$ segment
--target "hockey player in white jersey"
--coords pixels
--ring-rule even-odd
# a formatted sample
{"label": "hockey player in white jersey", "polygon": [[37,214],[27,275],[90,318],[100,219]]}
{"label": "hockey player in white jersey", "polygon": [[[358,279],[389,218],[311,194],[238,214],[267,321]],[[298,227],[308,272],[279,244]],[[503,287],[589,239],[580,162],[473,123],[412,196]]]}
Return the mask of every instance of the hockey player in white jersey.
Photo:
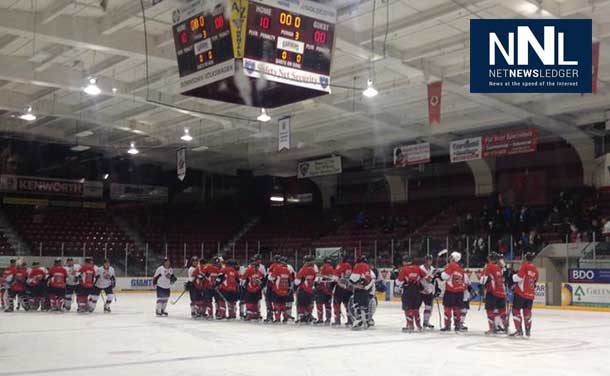
{"label": "hockey player in white jersey", "polygon": [[163,264],[157,268],[153,276],[153,286],[156,290],[156,294],[157,298],[156,303],[156,316],[169,316],[165,310],[170,296],[170,289],[177,279],[175,276],[169,260],[165,259]]}
{"label": "hockey player in white jersey", "polygon": [[93,295],[90,296],[90,303],[93,309],[95,308],[99,296],[102,291],[105,291],[106,299],[104,303],[104,313],[111,313],[110,305],[114,298],[113,290],[116,285],[116,277],[114,269],[110,264],[110,260],[105,259],[101,267],[96,268],[95,283],[93,291]]}
{"label": "hockey player in white jersey", "polygon": [[70,311],[72,303],[72,298],[76,291],[79,284],[77,277],[79,274],[80,268],[80,264],[75,264],[73,258],[70,257],[66,259],[66,263],[65,268],[67,272],[66,286],[66,290],[64,304],[64,311]]}
{"label": "hockey player in white jersey", "polygon": [[433,259],[432,255],[425,255],[424,262],[419,268],[426,273],[426,278],[422,278],[420,281],[422,288],[421,293],[422,303],[424,304],[423,323],[423,329],[433,329],[434,325],[430,324],[430,319],[432,314],[435,289],[435,285],[434,276],[437,269],[432,265]]}

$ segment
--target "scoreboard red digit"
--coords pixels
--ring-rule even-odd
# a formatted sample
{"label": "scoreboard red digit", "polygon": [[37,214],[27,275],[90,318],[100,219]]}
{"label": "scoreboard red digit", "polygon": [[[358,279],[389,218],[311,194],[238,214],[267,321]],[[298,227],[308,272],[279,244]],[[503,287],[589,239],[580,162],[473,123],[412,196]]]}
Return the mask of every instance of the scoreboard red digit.
{"label": "scoreboard red digit", "polygon": [[[180,80],[180,92],[185,95],[263,107],[274,107],[330,93],[330,75],[335,34],[336,10],[326,5],[308,0],[183,0],[182,6],[173,13],[173,30]],[[248,86],[243,79],[251,81]]]}

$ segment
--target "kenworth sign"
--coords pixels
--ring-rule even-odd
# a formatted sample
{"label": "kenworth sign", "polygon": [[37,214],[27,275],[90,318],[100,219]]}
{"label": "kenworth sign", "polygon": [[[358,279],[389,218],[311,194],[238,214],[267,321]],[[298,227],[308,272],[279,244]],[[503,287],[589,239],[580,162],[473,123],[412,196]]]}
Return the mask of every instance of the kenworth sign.
{"label": "kenworth sign", "polygon": [[592,23],[590,19],[542,20],[471,19],[470,24],[470,62],[471,66],[470,77],[470,88],[472,93],[590,93],[592,89]]}

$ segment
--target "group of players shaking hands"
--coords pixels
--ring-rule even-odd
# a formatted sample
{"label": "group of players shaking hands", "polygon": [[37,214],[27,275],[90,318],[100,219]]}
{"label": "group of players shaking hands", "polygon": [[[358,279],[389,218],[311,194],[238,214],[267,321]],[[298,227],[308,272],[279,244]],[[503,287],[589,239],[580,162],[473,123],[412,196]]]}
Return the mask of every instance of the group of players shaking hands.
{"label": "group of players shaking hands", "polygon": [[82,313],[89,313],[95,310],[99,296],[105,294],[104,312],[111,312],[110,306],[115,298],[113,290],[116,284],[115,272],[108,259],[103,261],[103,265],[98,267],[94,265],[92,258],[86,258],[83,265],[76,264],[72,258],[67,258],[65,264],[58,257],[48,269],[34,261],[28,269],[25,259],[11,259],[10,264],[3,272],[0,278],[0,297],[3,312],[12,312],[16,309],[22,308],[26,311],[48,311],[61,312],[70,311],[73,297],[76,294],[77,312]]}
{"label": "group of players shaking hands", "polygon": [[[260,255],[254,255],[247,266],[240,267],[235,260],[223,261],[221,257],[214,257],[209,264],[195,257],[191,259],[184,293],[188,292],[190,297],[191,316],[195,319],[233,320],[239,318],[248,321],[283,323],[293,320],[298,324],[316,324],[340,326],[342,317],[346,319],[345,325],[355,329],[363,329],[374,325],[373,316],[377,303],[374,293],[385,288],[385,282],[376,279],[375,269],[369,266],[366,256],[360,256],[355,263],[346,255],[335,267],[328,258],[318,267],[313,256],[304,256],[302,268],[296,272],[283,256],[274,256],[268,269],[262,264]],[[495,253],[489,255],[487,264],[481,272],[480,291],[473,290],[467,273],[460,264],[461,256],[460,252],[452,252],[445,268],[434,268],[432,256],[425,256],[423,265],[417,265],[409,254],[403,257],[403,265],[395,276],[395,283],[402,290],[402,306],[406,320],[405,333],[435,328],[430,322],[434,299],[439,296],[444,285],[442,331],[447,332],[453,329],[458,332],[467,330],[464,321],[469,308],[469,302],[478,295],[483,297],[489,325],[488,334],[508,334],[510,317],[512,313],[515,330],[510,336],[531,336],[532,308],[539,273],[533,263],[534,253],[525,255],[517,272],[506,266],[501,256]],[[170,286],[175,279],[168,260],[157,269],[152,283],[157,289],[157,316],[167,316],[165,309],[169,296]],[[510,288],[513,293],[512,310],[506,296]],[[261,311],[261,300],[265,296],[266,316]],[[296,304],[296,317],[292,316],[292,304]],[[423,303],[423,323],[419,312]]]}

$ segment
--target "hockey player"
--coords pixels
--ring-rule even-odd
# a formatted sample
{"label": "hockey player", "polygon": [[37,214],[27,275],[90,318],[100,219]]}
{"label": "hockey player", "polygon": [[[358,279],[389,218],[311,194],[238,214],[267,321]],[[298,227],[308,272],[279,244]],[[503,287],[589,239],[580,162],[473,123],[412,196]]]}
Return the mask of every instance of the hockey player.
{"label": "hockey player", "polygon": [[189,289],[192,301],[191,310],[191,318],[197,319],[206,317],[205,290],[208,284],[205,274],[205,270],[207,265],[204,260],[200,260],[197,268],[193,268],[191,274],[188,276],[193,280]]}
{"label": "hockey player", "polygon": [[418,331],[422,331],[419,309],[421,305],[421,300],[422,280],[426,278],[431,279],[424,270],[413,263],[413,259],[409,254],[403,257],[403,265],[396,280],[396,284],[402,288],[402,308],[405,313],[406,321],[406,327],[402,329],[405,332],[413,332],[416,326]]}
{"label": "hockey player", "polygon": [[171,293],[171,285],[173,285],[177,279],[174,274],[169,260],[165,259],[162,265],[157,268],[153,276],[153,286],[156,290],[156,311],[155,309],[156,316],[169,316],[165,310]]}
{"label": "hockey player", "polygon": [[353,329],[359,329],[374,325],[374,321],[372,317],[372,312],[370,312],[370,305],[372,297],[374,294],[374,288],[376,277],[369,267],[367,258],[365,255],[361,255],[353,268],[349,278],[350,286],[353,287],[353,298],[354,306],[351,308],[354,316],[352,326]]}
{"label": "hockey player", "polygon": [[[504,332],[507,325],[506,318],[506,293],[504,284],[503,271],[500,265],[498,265],[499,257],[498,253],[493,253],[488,256],[488,263],[483,270],[480,282],[482,286],[484,286],[486,290],[485,307],[487,314],[489,329],[485,334],[492,334]],[[503,326],[500,326],[496,317],[498,316]]]}
{"label": "hockey player", "polygon": [[269,278],[274,268],[281,264],[281,255],[277,254],[272,257],[272,261],[265,275],[264,284],[264,291],[266,310],[266,317],[264,321],[267,323],[273,321],[273,302],[275,298],[271,282],[270,282]]}
{"label": "hockey player", "polygon": [[260,301],[262,297],[263,280],[266,275],[260,270],[259,258],[255,255],[251,260],[249,265],[241,276],[240,279],[240,284],[243,290],[243,300],[245,304],[245,311],[244,320],[248,321],[253,320],[258,320],[261,318],[260,313]]}
{"label": "hockey player", "polygon": [[72,297],[77,291],[79,283],[77,276],[79,275],[80,269],[80,264],[75,264],[73,258],[70,257],[66,259],[66,263],[65,268],[67,272],[66,287],[66,293],[64,303],[64,308],[66,311],[70,311],[72,302]]}
{"label": "hockey player", "polygon": [[297,289],[297,323],[310,323],[314,320],[312,314],[313,308],[314,286],[316,278],[316,272],[314,268],[314,256],[308,255],[303,258],[304,264],[297,274],[294,282]]}
{"label": "hockey player", "polygon": [[333,298],[333,307],[335,319],[333,326],[337,326],[341,325],[341,305],[343,305],[345,309],[347,318],[346,326],[352,326],[352,318],[349,314],[349,309],[348,304],[353,292],[349,284],[349,280],[352,270],[352,259],[348,256],[344,256],[341,261],[336,267],[335,274],[337,279],[337,283],[334,289]]}
{"label": "hockey player", "polygon": [[8,286],[8,302],[6,307],[5,312],[13,312],[14,308],[14,302],[15,298],[16,298],[22,301],[25,299],[26,281],[28,277],[28,273],[27,269],[23,260],[17,260],[14,267],[9,267],[9,272],[7,273],[6,282]]}
{"label": "hockey player", "polygon": [[106,259],[103,262],[103,266],[96,269],[95,282],[90,300],[94,310],[101,291],[105,291],[106,298],[104,305],[104,313],[111,313],[110,305],[114,298],[113,290],[116,285],[116,278],[114,268],[110,264],[110,260]]}
{"label": "hockey player", "polygon": [[467,283],[465,272],[458,263],[461,259],[461,253],[457,252],[452,252],[449,259],[451,260],[441,275],[442,280],[446,281],[443,299],[444,313],[444,327],[440,330],[444,332],[451,330],[451,314],[453,313],[455,331],[461,331],[461,311],[464,293],[466,289]]}
{"label": "hockey player", "polygon": [[39,264],[41,263],[35,261],[32,263],[32,267],[28,273],[27,285],[26,289],[29,300],[28,304],[23,305],[26,312],[30,310],[35,311],[41,308],[45,295],[45,287],[47,275],[47,270]]}
{"label": "hockey player", "polygon": [[269,281],[271,285],[273,299],[272,303],[274,318],[273,322],[278,323],[281,321],[286,322],[289,320],[289,316],[286,303],[291,292],[291,288],[293,281],[293,275],[285,262],[282,259],[279,264],[275,265],[272,269],[269,276]]}
{"label": "hockey player", "polygon": [[[514,290],[514,298],[512,312],[516,331],[511,336],[523,336],[522,325],[522,321],[524,321],[525,333],[528,338],[531,334],[532,318],[532,308],[535,295],[536,286],[539,274],[537,269],[532,263],[535,257],[534,253],[527,253],[518,272],[511,277],[515,283]],[[520,315],[523,310],[523,316]]]}
{"label": "hockey player", "polygon": [[4,311],[7,306],[8,295],[7,290],[8,292],[8,286],[7,279],[9,275],[16,266],[16,260],[12,258],[9,262],[9,266],[5,269],[0,277],[0,303],[1,305],[0,310]]}
{"label": "hockey player", "polygon": [[[330,325],[331,321],[332,312],[331,310],[332,294],[336,281],[335,270],[331,263],[330,258],[326,258],[316,278],[315,289],[314,295],[317,311],[317,320],[313,323],[318,324],[323,324]],[[326,318],[324,321],[324,313]]]}
{"label": "hockey player", "polygon": [[81,267],[77,276],[79,283],[76,294],[77,294],[77,312],[82,313],[93,312],[95,306],[89,300],[89,296],[92,295],[95,282],[96,268],[93,263],[92,258],[85,258],[85,264]]}
{"label": "hockey player", "polygon": [[191,316],[194,318],[198,316],[196,302],[201,300],[201,291],[194,289],[193,285],[196,277],[199,274],[194,272],[199,270],[199,260],[197,256],[193,256],[191,259],[191,262],[187,272],[187,281],[184,286],[185,290],[189,291],[190,304],[191,312]]}
{"label": "hockey player", "polygon": [[239,275],[237,268],[237,261],[233,259],[229,259],[225,264],[215,282],[216,289],[220,298],[218,303],[219,307],[218,311],[219,313],[216,318],[221,319],[227,318],[230,320],[236,319],[236,304],[238,297]]}
{"label": "hockey player", "polygon": [[219,305],[220,297],[217,290],[215,288],[215,282],[221,272],[223,259],[219,256],[217,256],[212,258],[211,262],[205,266],[204,273],[206,280],[204,292],[205,313],[207,318],[212,319],[219,316]]}
{"label": "hockey player", "polygon": [[54,262],[53,266],[49,269],[48,292],[50,303],[50,309],[53,311],[62,311],[64,307],[64,301],[66,293],[66,281],[68,274],[67,270],[62,264],[62,260],[58,257]]}
{"label": "hockey player", "polygon": [[423,320],[423,328],[434,329],[434,325],[429,322],[432,314],[435,289],[435,283],[434,278],[436,270],[432,265],[433,259],[432,255],[426,255],[424,258],[424,263],[419,267],[425,273],[425,277],[421,279],[422,290],[421,291],[421,299],[424,305]]}
{"label": "hockey player", "polygon": [[[287,316],[289,320],[294,320],[294,317],[292,315],[292,308],[294,301],[295,296],[294,283],[291,283],[289,293],[286,299],[286,310]],[[289,262],[287,256],[281,256],[281,262],[286,265],[291,275],[291,280],[294,281],[296,277],[296,273],[294,268]],[[317,267],[314,263],[313,267],[317,272]]]}

